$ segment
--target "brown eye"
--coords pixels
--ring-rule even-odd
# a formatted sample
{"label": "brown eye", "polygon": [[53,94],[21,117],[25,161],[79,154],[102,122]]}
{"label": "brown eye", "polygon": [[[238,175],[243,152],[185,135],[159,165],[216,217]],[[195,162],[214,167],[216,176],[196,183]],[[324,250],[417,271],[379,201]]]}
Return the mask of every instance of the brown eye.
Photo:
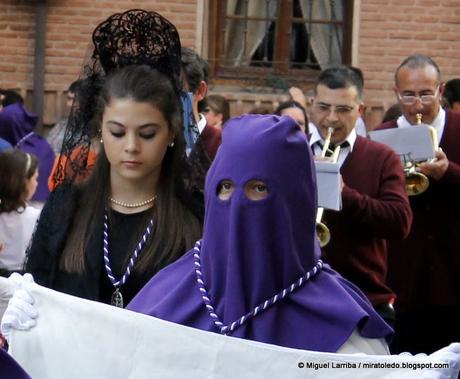
{"label": "brown eye", "polygon": [[218,191],[218,195],[219,199],[224,200],[229,200],[234,190],[234,188],[233,183],[229,180],[224,180],[219,184]]}
{"label": "brown eye", "polygon": [[247,182],[244,188],[246,196],[251,200],[252,200],[256,201],[265,199],[268,196],[269,192],[266,183],[260,180],[252,180],[248,182]]}
{"label": "brown eye", "polygon": [[258,184],[254,186],[254,190],[259,193],[262,193],[267,192],[267,187],[263,184]]}

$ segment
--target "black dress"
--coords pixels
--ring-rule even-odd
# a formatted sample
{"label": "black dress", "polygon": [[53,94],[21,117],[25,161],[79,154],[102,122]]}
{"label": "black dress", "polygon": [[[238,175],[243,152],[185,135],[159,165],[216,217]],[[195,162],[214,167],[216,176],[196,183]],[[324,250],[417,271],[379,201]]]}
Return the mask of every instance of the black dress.
{"label": "black dress", "polygon": [[[25,271],[31,273],[37,283],[46,287],[75,296],[106,303],[110,303],[111,297],[115,289],[109,279],[104,265],[103,252],[103,214],[97,216],[96,226],[89,239],[85,254],[85,270],[80,273],[70,273],[60,268],[59,263],[69,233],[80,195],[80,190],[72,185],[62,185],[51,194],[43,209],[27,255]],[[133,250],[128,244],[133,234],[142,234],[146,226],[146,219],[145,212],[130,214],[123,214],[110,209],[109,244],[109,255],[112,271],[117,281],[122,277]],[[152,276],[163,267],[151,267],[148,272],[139,273],[137,269],[132,271],[126,283],[120,288],[125,306],[129,302]]]}

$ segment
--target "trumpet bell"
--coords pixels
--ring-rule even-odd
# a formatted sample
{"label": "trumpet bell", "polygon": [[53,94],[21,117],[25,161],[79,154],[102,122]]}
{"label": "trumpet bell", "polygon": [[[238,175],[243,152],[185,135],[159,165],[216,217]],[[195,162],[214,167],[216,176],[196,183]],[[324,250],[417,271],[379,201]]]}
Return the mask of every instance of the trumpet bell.
{"label": "trumpet bell", "polygon": [[418,172],[413,172],[406,175],[406,191],[409,196],[415,196],[420,194],[424,192],[428,189],[429,185],[429,180],[426,175]]}
{"label": "trumpet bell", "polygon": [[325,224],[321,222],[317,222],[316,225],[316,233],[319,240],[320,246],[323,247],[327,245],[329,243],[331,238],[331,234],[329,229]]}

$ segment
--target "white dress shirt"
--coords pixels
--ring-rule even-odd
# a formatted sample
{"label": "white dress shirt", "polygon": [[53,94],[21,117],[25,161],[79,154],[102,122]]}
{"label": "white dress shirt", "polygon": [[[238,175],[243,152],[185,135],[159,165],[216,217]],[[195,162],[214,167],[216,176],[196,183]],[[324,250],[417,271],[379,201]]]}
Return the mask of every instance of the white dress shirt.
{"label": "white dress shirt", "polygon": [[[343,142],[342,140],[341,143],[348,142],[349,146],[341,148],[337,162],[339,165],[341,167],[348,155],[353,149],[357,136],[356,130],[354,128]],[[319,133],[317,128],[314,128],[311,134],[310,138],[309,143],[312,149],[314,155],[320,156],[322,152],[322,147],[324,144],[324,140]]]}
{"label": "white dress shirt", "polygon": [[0,268],[11,271],[22,270],[25,257],[25,253],[32,235],[36,222],[40,214],[40,209],[37,209],[31,206],[27,206],[21,213],[14,211],[0,214],[0,239],[4,245],[3,251],[0,254]]}
{"label": "white dress shirt", "polygon": [[[441,139],[443,135],[444,127],[445,125],[446,113],[444,109],[440,107],[440,109],[436,117],[431,124],[435,130],[437,135],[438,141],[441,141]],[[398,128],[403,128],[412,126],[412,125],[402,114],[397,120],[397,124]],[[423,119],[422,122],[423,124]]]}

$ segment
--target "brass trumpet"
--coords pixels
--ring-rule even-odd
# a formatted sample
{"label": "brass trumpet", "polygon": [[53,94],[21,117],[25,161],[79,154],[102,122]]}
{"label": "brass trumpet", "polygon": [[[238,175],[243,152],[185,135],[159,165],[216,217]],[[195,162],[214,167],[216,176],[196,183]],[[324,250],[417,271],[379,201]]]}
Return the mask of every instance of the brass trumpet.
{"label": "brass trumpet", "polygon": [[[404,163],[404,170],[406,181],[406,193],[410,196],[415,196],[420,194],[424,192],[428,189],[429,185],[429,180],[427,176],[422,173],[416,171],[416,163],[412,161],[409,161]],[[438,141],[436,131],[432,126],[428,126],[432,138],[434,151],[438,151]],[[416,114],[417,121],[417,125],[422,125],[422,114]]]}
{"label": "brass trumpet", "polygon": [[[316,234],[318,238],[321,247],[325,246],[329,243],[331,238],[331,234],[329,228],[322,221],[322,217],[324,212],[324,208],[320,207],[317,211],[316,220]],[[330,145],[332,135],[333,131],[333,128],[328,128],[328,131],[321,154],[321,157],[325,157]],[[336,163],[340,152],[340,146],[336,146],[331,157],[333,163]]]}

